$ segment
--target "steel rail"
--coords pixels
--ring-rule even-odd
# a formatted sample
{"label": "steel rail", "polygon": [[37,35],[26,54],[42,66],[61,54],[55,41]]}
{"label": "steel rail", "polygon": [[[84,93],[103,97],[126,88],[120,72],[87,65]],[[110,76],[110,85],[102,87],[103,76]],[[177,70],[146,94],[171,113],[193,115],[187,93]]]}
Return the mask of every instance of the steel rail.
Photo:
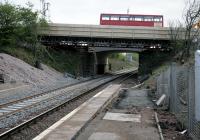
{"label": "steel rail", "polygon": [[[75,89],[69,89],[69,91],[64,92],[60,94],[58,93],[51,93],[51,95],[52,97],[45,98],[40,101],[34,103],[34,101],[32,104],[30,100],[29,102],[31,103],[30,105],[28,104],[25,106],[21,108],[8,112],[0,116],[0,118],[2,118],[20,111],[33,107],[47,101],[48,102],[57,97],[65,96],[66,93],[70,93],[68,94],[73,93],[71,92]],[[78,84],[65,88],[59,89],[60,90],[50,91],[53,92],[58,92],[64,90],[68,88],[73,88],[73,87],[75,88],[76,86],[83,86],[85,84],[87,85],[93,81],[96,82],[94,81],[99,79],[101,81],[103,80],[107,78],[106,76],[104,79],[102,79],[102,76],[101,78],[90,80],[92,81],[89,81]],[[30,99],[34,99],[40,96],[37,96],[33,98]],[[41,94],[41,98],[44,97],[44,95],[47,95],[45,94],[43,95],[42,96]],[[28,98],[27,101],[29,100]],[[82,87],[78,87],[80,88]],[[56,95],[53,95],[54,94]]]}
{"label": "steel rail", "polygon": [[[34,117],[14,127],[0,134],[0,139],[2,140],[6,139],[13,134],[18,132],[27,126],[28,126],[33,123],[34,123],[38,120],[39,120],[47,115],[49,115],[49,114],[54,112],[60,108],[61,108],[69,103],[74,101],[91,92],[103,86],[104,85],[126,75],[128,74],[126,73],[127,74],[122,74],[118,76],[117,76],[110,80],[105,82],[105,83],[99,85],[87,91],[82,93],[82,94],[76,96],[62,103],[61,104],[54,107]],[[125,81],[128,78],[124,78]],[[130,76],[130,75],[128,76],[129,78]],[[120,83],[122,82],[121,80]],[[130,74],[132,75],[134,74]]]}
{"label": "steel rail", "polygon": [[87,82],[97,79],[102,78],[106,75],[99,77],[90,79],[83,81],[82,81],[75,83],[60,87],[55,89],[51,89],[51,90],[39,93],[40,94],[33,95],[19,99],[9,102],[1,104],[0,103],[0,108],[2,108],[16,103],[24,101],[28,99],[30,99],[40,96],[47,94],[51,92],[57,91],[62,89],[71,87],[77,85]]}

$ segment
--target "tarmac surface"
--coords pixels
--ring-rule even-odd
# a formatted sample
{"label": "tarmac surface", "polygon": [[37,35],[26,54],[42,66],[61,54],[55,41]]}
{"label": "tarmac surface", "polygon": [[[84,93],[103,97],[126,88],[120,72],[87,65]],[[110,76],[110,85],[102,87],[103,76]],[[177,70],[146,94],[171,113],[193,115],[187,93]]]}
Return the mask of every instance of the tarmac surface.
{"label": "tarmac surface", "polygon": [[159,134],[156,125],[154,117],[153,103],[149,100],[147,94],[147,90],[140,90],[128,89],[128,90],[120,95],[121,96],[118,100],[118,102],[114,103],[111,107],[107,109],[103,112],[99,114],[96,118],[92,120],[84,130],[77,136],[76,140],[160,140]]}

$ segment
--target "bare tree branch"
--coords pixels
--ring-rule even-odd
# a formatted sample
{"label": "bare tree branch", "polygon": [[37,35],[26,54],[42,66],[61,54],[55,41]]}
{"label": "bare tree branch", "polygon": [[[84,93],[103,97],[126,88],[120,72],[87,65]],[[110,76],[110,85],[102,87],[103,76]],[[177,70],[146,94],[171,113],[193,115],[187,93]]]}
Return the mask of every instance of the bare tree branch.
{"label": "bare tree branch", "polygon": [[[177,52],[181,53],[181,57],[180,60],[189,58],[191,51],[196,47],[195,44],[196,43],[197,45],[197,41],[200,40],[199,36],[200,34],[200,29],[198,28],[194,28],[196,24],[200,22],[200,1],[198,0],[187,0],[186,6],[185,7],[183,16],[184,18],[184,26],[179,22],[172,22],[169,24],[170,30],[171,44],[174,49],[175,56]],[[180,46],[181,44],[181,48]]]}
{"label": "bare tree branch", "polygon": [[[195,29],[193,28],[196,23],[200,20],[200,1],[194,0],[188,0],[188,4],[185,6],[187,7],[185,13],[185,27],[186,25],[185,37],[183,54],[184,56],[185,54],[187,59],[190,55],[190,51],[192,47],[192,44],[194,41],[199,35],[199,29]],[[184,57],[183,55],[182,57]]]}

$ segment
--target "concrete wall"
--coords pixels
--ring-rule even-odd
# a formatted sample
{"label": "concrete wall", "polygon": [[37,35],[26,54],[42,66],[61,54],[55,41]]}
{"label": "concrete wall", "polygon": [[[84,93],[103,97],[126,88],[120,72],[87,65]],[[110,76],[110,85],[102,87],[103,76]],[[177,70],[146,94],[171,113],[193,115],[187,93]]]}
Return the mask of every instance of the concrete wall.
{"label": "concrete wall", "polygon": [[80,54],[81,58],[80,69],[80,75],[84,77],[85,77],[89,76],[94,75],[96,74],[95,61],[95,55],[92,53],[88,53],[87,50],[83,49],[81,49]]}
{"label": "concrete wall", "polygon": [[80,52],[81,58],[81,60],[80,73],[81,76],[85,77],[97,74],[104,74],[106,71],[108,64],[107,58],[108,54],[107,52],[93,53],[88,53],[87,50],[82,49]]}
{"label": "concrete wall", "polygon": [[110,53],[106,52],[100,52],[98,53],[97,54],[97,74],[103,74],[107,71],[108,65],[108,54]]}

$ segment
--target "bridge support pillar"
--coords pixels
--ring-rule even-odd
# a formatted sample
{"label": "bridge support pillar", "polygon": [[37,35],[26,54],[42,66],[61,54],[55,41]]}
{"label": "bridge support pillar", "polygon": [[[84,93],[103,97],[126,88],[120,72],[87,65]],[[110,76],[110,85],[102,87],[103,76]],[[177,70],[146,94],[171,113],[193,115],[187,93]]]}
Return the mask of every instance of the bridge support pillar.
{"label": "bridge support pillar", "polygon": [[97,71],[96,70],[97,74],[104,74],[106,71],[108,65],[108,61],[107,54],[105,53],[98,53],[97,56],[97,63],[96,67]]}
{"label": "bridge support pillar", "polygon": [[88,53],[87,50],[82,49],[80,52],[81,59],[80,62],[81,60],[80,67],[80,75],[84,77],[98,74],[104,74],[106,72],[108,64],[107,53],[104,52],[100,53],[92,52],[94,53]]}
{"label": "bridge support pillar", "polygon": [[95,63],[95,55],[93,53],[89,53],[86,51],[82,50],[80,53],[81,57],[80,70],[80,75],[84,77],[85,77],[89,76],[94,75],[96,74]]}

